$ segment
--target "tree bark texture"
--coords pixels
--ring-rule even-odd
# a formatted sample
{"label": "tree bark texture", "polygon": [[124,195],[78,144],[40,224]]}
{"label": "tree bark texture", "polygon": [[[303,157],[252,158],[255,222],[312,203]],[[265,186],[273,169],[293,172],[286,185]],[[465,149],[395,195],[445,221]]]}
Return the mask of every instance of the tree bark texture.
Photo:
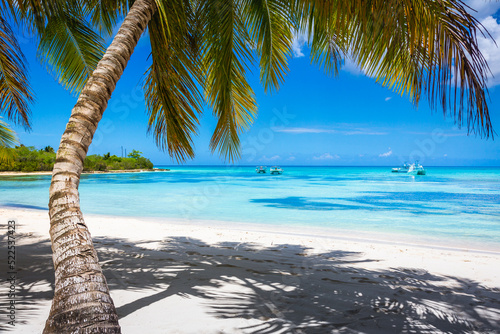
{"label": "tree bark texture", "polygon": [[49,317],[43,333],[120,333],[117,314],[89,232],[80,209],[78,188],[84,160],[96,129],[117,82],[122,74],[138,41],[148,24],[156,8],[154,0],[136,0],[126,17],[117,34],[82,91],[73,110],[65,131],[62,137],[53,171],[49,198],[50,233],[55,271],[55,293]]}

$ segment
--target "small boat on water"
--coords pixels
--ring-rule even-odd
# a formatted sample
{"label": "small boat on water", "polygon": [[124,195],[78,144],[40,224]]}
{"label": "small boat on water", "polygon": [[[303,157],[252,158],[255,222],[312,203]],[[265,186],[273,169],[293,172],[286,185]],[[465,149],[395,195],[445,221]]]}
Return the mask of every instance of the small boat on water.
{"label": "small boat on water", "polygon": [[283,169],[281,167],[277,166],[274,166],[270,168],[270,174],[281,174],[283,173]]}
{"label": "small boat on water", "polygon": [[422,165],[417,161],[415,163],[411,164],[405,162],[402,167],[396,168],[392,168],[392,172],[395,173],[406,173],[412,175],[426,175],[426,171]]}
{"label": "small boat on water", "polygon": [[267,167],[263,166],[257,166],[256,168],[256,172],[259,173],[266,173],[267,169]]}
{"label": "small boat on water", "polygon": [[409,168],[410,168],[411,163],[410,165],[408,162],[405,162],[402,167],[394,168],[392,168],[392,172],[395,173],[407,173]]}

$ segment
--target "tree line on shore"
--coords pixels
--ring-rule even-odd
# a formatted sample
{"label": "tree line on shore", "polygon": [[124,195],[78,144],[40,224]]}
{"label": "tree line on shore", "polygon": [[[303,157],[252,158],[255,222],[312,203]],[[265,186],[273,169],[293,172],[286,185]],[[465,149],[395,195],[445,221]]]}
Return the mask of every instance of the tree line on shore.
{"label": "tree line on shore", "polygon": [[[32,146],[19,145],[13,148],[8,148],[9,152],[9,158],[0,161],[0,171],[19,171],[23,172],[46,171],[52,171],[56,158],[56,152],[50,145],[42,149],[37,149]],[[118,170],[141,169],[153,169],[153,163],[148,159],[142,156],[142,152],[133,149],[126,157],[120,157],[113,155],[109,152],[103,155],[96,154],[87,156],[84,161],[84,171],[97,171]]]}

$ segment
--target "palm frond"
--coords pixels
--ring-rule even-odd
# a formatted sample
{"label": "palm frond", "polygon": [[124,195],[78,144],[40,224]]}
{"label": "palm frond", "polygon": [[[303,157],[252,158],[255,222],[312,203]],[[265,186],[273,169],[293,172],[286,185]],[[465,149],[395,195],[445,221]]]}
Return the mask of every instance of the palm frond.
{"label": "palm frond", "polygon": [[206,99],[213,109],[218,121],[210,145],[212,151],[218,149],[221,154],[230,161],[234,161],[240,155],[239,138],[239,133],[253,122],[257,109],[254,93],[247,81],[245,74],[248,67],[253,61],[253,57],[249,48],[250,40],[242,20],[241,9],[236,1],[228,0],[206,1],[202,10],[203,16],[204,41],[203,48],[203,64],[206,75],[205,82],[205,89]]}
{"label": "palm frond", "polygon": [[[155,14],[149,24],[149,29],[152,52],[152,64],[147,73],[144,89],[146,102],[148,107],[149,124],[149,132],[153,133],[157,145],[164,150],[168,150],[169,155],[179,161],[183,161],[187,158],[194,158],[192,135],[196,133],[198,122],[197,115],[201,113],[203,98],[197,87],[197,79],[200,80],[200,66],[192,45],[192,37],[186,24],[189,20],[185,16],[182,1],[173,1],[163,5],[168,6],[176,6],[176,9],[164,8],[166,17],[159,12]],[[168,28],[162,27],[168,23]]]}
{"label": "palm frond", "polygon": [[7,148],[9,148],[19,143],[18,142],[18,141],[14,131],[9,127],[7,123],[6,123],[0,119],[0,147]]}
{"label": "palm frond", "polygon": [[28,80],[26,72],[27,70],[25,58],[9,25],[0,16],[0,106],[1,112],[6,114],[9,119],[22,124],[29,129],[29,113],[30,115],[29,105],[33,100],[33,95]]}
{"label": "palm frond", "polygon": [[69,12],[63,15],[51,17],[42,33],[38,51],[38,56],[42,62],[46,64],[47,68],[63,86],[73,92],[79,92],[83,87],[97,65],[98,61],[102,58],[105,50],[102,38],[93,31],[86,21],[79,16],[73,15]]}
{"label": "palm frond", "polygon": [[0,116],[0,164],[9,165],[14,162],[15,154],[15,150],[11,148],[18,143],[18,140],[15,133],[6,123],[2,121]]}
{"label": "palm frond", "polygon": [[29,33],[40,34],[42,33],[46,26],[49,18],[56,16],[63,17],[67,12],[79,13],[80,17],[84,17],[86,15],[82,11],[86,2],[79,0],[53,0],[49,1],[33,0],[25,1],[5,0],[9,5],[11,18],[18,23],[22,24],[23,28],[27,29]]}
{"label": "palm frond", "polygon": [[[357,64],[380,83],[403,95],[407,94],[416,106],[423,96],[427,97],[432,108],[441,107],[445,115],[450,115],[459,125],[466,123],[469,130],[487,137],[493,134],[487,103],[487,94],[486,78],[489,70],[486,62],[478,47],[477,34],[487,34],[478,21],[467,12],[462,2],[449,0],[432,1],[396,0],[310,1],[305,0],[302,8],[308,9],[307,16],[315,19],[314,26],[320,25],[325,26],[327,30],[335,32],[334,42],[342,49],[346,49]],[[321,39],[311,42],[322,44]]]}
{"label": "palm frond", "polygon": [[347,42],[344,37],[345,33],[345,27],[342,27],[341,22],[337,22],[337,16],[331,14],[337,14],[336,7],[340,4],[333,1],[325,1],[321,2],[315,1],[297,1],[292,8],[294,20],[297,27],[298,32],[307,36],[311,49],[311,61],[323,69],[327,75],[332,75],[337,76],[344,62],[344,59],[348,51]]}
{"label": "palm frond", "polygon": [[288,65],[288,61],[291,57],[291,52],[293,40],[293,24],[291,16],[290,1],[276,0],[245,0],[242,4],[242,13],[246,18],[245,25],[250,31],[251,38],[255,45],[260,57],[260,77],[266,90],[278,89],[280,85],[284,80],[284,77],[289,70]]}
{"label": "palm frond", "polygon": [[101,33],[106,32],[109,36],[113,31],[113,29],[117,23],[119,18],[123,16],[127,13],[129,5],[129,1],[125,0],[89,0],[85,2],[85,6],[84,13],[90,15],[90,20],[93,26],[97,28]]}

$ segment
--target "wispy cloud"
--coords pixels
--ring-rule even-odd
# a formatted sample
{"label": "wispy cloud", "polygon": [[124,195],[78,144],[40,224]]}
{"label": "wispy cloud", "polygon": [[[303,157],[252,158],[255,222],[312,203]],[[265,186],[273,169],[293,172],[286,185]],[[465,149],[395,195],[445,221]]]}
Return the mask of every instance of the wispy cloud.
{"label": "wispy cloud", "polygon": [[431,136],[450,137],[455,137],[466,136],[468,135],[464,132],[440,132],[442,131],[436,132],[424,132],[412,131],[408,131],[407,134],[418,135]]}
{"label": "wispy cloud", "polygon": [[386,97],[385,100],[386,102],[392,99],[392,97]]}
{"label": "wispy cloud", "polygon": [[[367,128],[340,129],[344,127],[339,127],[339,129],[325,128],[316,128],[294,127],[283,127],[281,128],[273,128],[274,131],[278,132],[294,134],[298,134],[317,133],[315,134],[325,133],[345,135],[387,135],[388,133],[383,131],[379,131]],[[347,126],[344,128],[348,128]]]}
{"label": "wispy cloud", "polygon": [[361,75],[365,75],[365,72],[356,64],[350,59],[348,58],[347,57],[344,61],[344,65],[341,69],[349,73],[357,76]]}
{"label": "wispy cloud", "polygon": [[274,128],[273,130],[277,132],[290,133],[296,134],[313,133],[334,133],[337,131],[330,129],[309,128],[294,127],[291,127],[287,128]]}
{"label": "wispy cloud", "polygon": [[263,156],[258,160],[263,161],[270,161],[268,162],[273,161],[279,160],[282,158],[278,155],[275,155],[271,157],[268,157],[264,155],[265,156]]}
{"label": "wispy cloud", "polygon": [[330,153],[325,153],[319,156],[315,156],[314,155],[313,160],[334,160],[340,159],[340,156],[336,154],[332,156]]}
{"label": "wispy cloud", "polygon": [[358,129],[360,130],[346,131],[340,131],[339,133],[346,135],[385,135],[389,134],[387,132],[373,131],[372,131],[368,129]]}
{"label": "wispy cloud", "polygon": [[297,158],[294,156],[290,156],[290,157],[286,159],[289,161],[293,161]]}
{"label": "wispy cloud", "polygon": [[294,57],[298,58],[306,56],[303,54],[302,49],[305,44],[307,40],[306,35],[304,34],[296,34],[294,37],[292,47],[292,49]]}
{"label": "wispy cloud", "polygon": [[393,153],[390,147],[389,150],[390,151],[380,154],[379,153],[379,157],[381,157],[385,158],[391,156]]}

